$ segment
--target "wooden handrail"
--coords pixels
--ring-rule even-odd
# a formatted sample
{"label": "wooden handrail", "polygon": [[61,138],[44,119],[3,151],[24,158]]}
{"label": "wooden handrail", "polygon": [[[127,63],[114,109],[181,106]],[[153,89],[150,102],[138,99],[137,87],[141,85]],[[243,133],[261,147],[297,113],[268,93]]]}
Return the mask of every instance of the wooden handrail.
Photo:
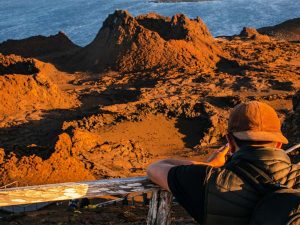
{"label": "wooden handrail", "polygon": [[81,198],[87,198],[98,197],[108,195],[112,195],[125,194],[137,192],[147,192],[157,190],[159,187],[154,184],[147,179],[147,177],[132,177],[134,178],[115,179],[101,180],[82,182],[76,182],[62,183],[42,185],[31,186],[12,188],[7,188],[0,191],[0,207],[3,206],[26,204],[45,202],[49,202],[67,200]]}
{"label": "wooden handrail", "polygon": [[86,182],[74,182],[32,186],[11,188],[0,190],[0,207],[16,205],[31,204],[36,203],[60,201],[73,199],[98,197],[108,195],[113,195],[126,194],[138,192],[153,192],[148,214],[147,223],[149,225],[170,225],[170,217],[172,197],[171,193],[160,189],[158,186],[149,181],[147,177],[134,177],[132,178],[114,179],[90,181]]}

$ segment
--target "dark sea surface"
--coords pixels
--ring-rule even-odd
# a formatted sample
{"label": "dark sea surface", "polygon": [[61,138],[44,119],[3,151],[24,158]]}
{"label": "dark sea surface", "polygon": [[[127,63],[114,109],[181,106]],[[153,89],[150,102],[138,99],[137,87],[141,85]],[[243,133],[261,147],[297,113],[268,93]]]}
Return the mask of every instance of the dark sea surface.
{"label": "dark sea surface", "polygon": [[56,34],[58,31],[62,31],[68,35],[72,41],[79,45],[83,46],[91,42],[97,33],[106,17],[117,9],[125,9],[134,15],[150,12],[155,12],[167,16],[171,16],[177,13],[183,13],[193,18],[199,15],[208,26],[214,36],[223,35],[230,35],[239,33],[244,26],[249,26],[258,28],[264,26],[274,25],[292,18],[300,17],[300,0],[229,0],[190,2],[164,3],[156,3],[152,1],[144,0],[0,0],[0,42],[9,39],[20,39],[39,34],[44,35]]}

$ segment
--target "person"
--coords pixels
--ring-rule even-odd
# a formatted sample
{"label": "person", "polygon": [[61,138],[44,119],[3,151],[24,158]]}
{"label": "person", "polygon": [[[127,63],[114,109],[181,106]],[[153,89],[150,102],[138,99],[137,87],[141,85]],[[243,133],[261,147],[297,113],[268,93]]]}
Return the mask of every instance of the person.
{"label": "person", "polygon": [[[271,177],[279,185],[284,185],[289,188],[299,189],[300,185],[300,165],[292,164],[290,158],[281,148],[283,144],[287,144],[288,140],[282,135],[280,121],[274,109],[270,106],[264,103],[257,101],[250,101],[238,105],[232,110],[229,116],[227,133],[226,137],[228,144],[214,152],[206,161],[201,162],[185,160],[167,159],[156,162],[150,165],[147,169],[148,176],[152,181],[173,194],[177,200],[196,221],[200,224],[214,225],[218,224],[234,225],[249,224],[252,212],[261,197],[259,193],[248,183],[227,167],[229,163],[234,163],[242,160],[246,160],[256,167],[262,170]],[[226,155],[233,154],[226,162]]]}

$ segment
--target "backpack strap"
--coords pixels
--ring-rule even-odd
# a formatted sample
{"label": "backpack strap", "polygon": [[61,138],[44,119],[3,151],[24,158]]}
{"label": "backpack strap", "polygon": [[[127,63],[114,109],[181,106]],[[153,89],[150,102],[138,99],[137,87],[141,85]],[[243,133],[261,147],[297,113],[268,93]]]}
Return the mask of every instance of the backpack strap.
{"label": "backpack strap", "polygon": [[264,195],[270,192],[278,190],[283,188],[280,184],[275,182],[266,172],[254,165],[248,161],[243,159],[235,161],[233,161],[229,162],[225,167],[227,169],[231,171],[241,178],[242,180],[252,186],[256,191],[262,195]]}

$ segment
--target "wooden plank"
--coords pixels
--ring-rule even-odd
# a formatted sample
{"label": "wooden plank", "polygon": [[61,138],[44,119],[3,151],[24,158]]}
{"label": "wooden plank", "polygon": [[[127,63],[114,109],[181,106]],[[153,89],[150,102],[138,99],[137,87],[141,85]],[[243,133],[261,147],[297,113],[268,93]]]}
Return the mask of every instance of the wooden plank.
{"label": "wooden plank", "polygon": [[0,190],[0,207],[5,206],[27,204],[46,202],[67,200],[87,197],[87,198],[103,196],[107,195],[111,195],[126,194],[136,192],[146,192],[156,190],[160,188],[154,184],[147,179],[147,177],[135,177],[133,178],[115,179],[105,180],[101,180],[85,182],[75,182],[63,183],[44,185],[32,186],[24,187],[12,188]]}
{"label": "wooden plank", "polygon": [[163,190],[157,190],[153,192],[152,197],[150,204],[149,209],[147,220],[147,225],[170,225],[171,223],[171,212],[172,198],[173,198],[171,193]]}

